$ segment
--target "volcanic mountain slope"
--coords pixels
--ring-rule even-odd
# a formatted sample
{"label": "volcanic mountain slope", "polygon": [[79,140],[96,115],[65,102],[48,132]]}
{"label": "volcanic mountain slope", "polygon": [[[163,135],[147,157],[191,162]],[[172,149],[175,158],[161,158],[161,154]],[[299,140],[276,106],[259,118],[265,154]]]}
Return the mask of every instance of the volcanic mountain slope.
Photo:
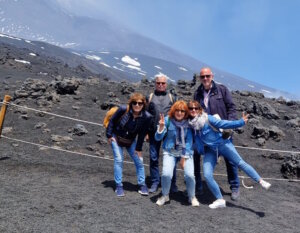
{"label": "volcanic mountain slope", "polygon": [[[271,178],[272,188],[267,192],[248,179],[243,180],[248,186],[253,185],[253,189],[241,189],[241,198],[237,203],[230,200],[228,184],[222,174],[226,174],[222,159],[216,170],[216,178],[224,193],[228,208],[220,210],[209,210],[208,205],[214,199],[205,185],[204,195],[197,196],[202,206],[195,208],[189,206],[184,192],[183,172],[177,171],[177,182],[180,191],[176,194],[171,195],[171,203],[159,209],[155,204],[158,193],[142,198],[137,192],[134,165],[125,163],[123,175],[125,192],[125,198],[117,198],[114,193],[112,152],[106,142],[105,129],[96,124],[101,124],[107,109],[114,104],[126,103],[131,93],[140,92],[147,95],[154,89],[154,83],[146,79],[136,83],[110,81],[106,78],[102,78],[90,76],[84,79],[74,74],[74,78],[60,75],[51,80],[31,78],[19,81],[4,79],[0,88],[0,95],[8,94],[13,97],[12,105],[8,106],[3,132],[4,137],[0,139],[1,148],[0,175],[1,185],[0,189],[1,197],[0,207],[4,214],[0,219],[0,230],[8,232],[60,232],[64,231],[85,232],[166,232],[262,232],[296,232],[299,228],[299,183],[282,180],[283,176],[299,179],[299,156],[289,153],[258,150],[248,150],[252,147],[260,149],[275,149],[283,151],[299,151],[300,131],[300,106],[299,102],[265,98],[262,94],[246,92],[232,92],[239,116],[243,110],[250,114],[249,124],[235,132],[234,145],[243,147],[238,149],[246,161],[253,165],[262,176]],[[190,100],[199,83],[180,81],[175,85],[170,84],[169,88],[180,99]],[[147,183],[149,177],[148,166],[148,146],[146,142],[143,151]],[[48,112],[70,117],[66,119],[55,115],[47,115]],[[46,112],[39,112],[20,107],[25,106]],[[91,123],[77,121],[70,118],[85,120]],[[125,160],[131,162],[130,158],[126,155]],[[215,225],[222,222],[222,227]],[[37,145],[49,146],[53,149]]]}
{"label": "volcanic mountain slope", "polygon": [[[127,79],[134,81],[140,80],[144,76],[150,77],[157,72],[161,72],[167,75],[172,79],[176,81],[182,79],[189,80],[194,73],[198,73],[203,66],[212,66],[207,64],[166,45],[131,30],[117,21],[117,15],[110,16],[103,12],[99,12],[98,19],[87,17],[78,16],[70,13],[56,0],[20,0],[16,1],[6,0],[0,0],[0,29],[2,33],[24,38],[29,40],[46,42],[69,49],[74,52],[84,57],[102,57],[100,61],[90,67],[92,71],[102,70],[110,73],[109,76],[118,80]],[[269,97],[276,97],[283,96],[290,99],[299,99],[299,96],[278,90],[246,79],[226,71],[221,70],[216,67],[212,67],[217,81],[225,84],[232,90],[244,90],[260,92]],[[121,54],[120,58],[125,56],[129,56],[133,59],[137,58],[141,65],[137,67],[127,63],[123,63],[118,60],[115,60],[116,54]],[[110,54],[105,56],[104,52],[108,52]]]}

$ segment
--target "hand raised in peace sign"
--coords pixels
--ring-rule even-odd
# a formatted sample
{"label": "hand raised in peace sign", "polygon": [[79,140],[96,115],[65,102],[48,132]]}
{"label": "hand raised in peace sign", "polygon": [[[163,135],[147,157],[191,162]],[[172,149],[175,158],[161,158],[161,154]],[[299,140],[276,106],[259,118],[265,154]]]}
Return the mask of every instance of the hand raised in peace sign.
{"label": "hand raised in peace sign", "polygon": [[159,126],[159,130],[160,132],[164,129],[165,123],[164,118],[164,114],[160,114]]}

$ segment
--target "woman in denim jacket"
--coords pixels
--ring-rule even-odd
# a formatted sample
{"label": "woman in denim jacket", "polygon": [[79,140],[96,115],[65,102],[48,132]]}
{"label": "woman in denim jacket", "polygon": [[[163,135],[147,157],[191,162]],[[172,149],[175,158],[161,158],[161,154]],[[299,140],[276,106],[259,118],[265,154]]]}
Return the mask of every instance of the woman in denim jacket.
{"label": "woman in denim jacket", "polygon": [[159,141],[163,140],[162,150],[163,148],[163,163],[161,183],[162,185],[162,196],[157,200],[156,204],[160,206],[164,205],[167,202],[169,202],[169,195],[172,177],[174,168],[178,161],[184,170],[184,174],[189,200],[192,206],[199,206],[199,202],[195,196],[195,179],[194,175],[193,152],[192,143],[193,145],[193,138],[192,131],[189,127],[187,118],[189,114],[187,105],[185,101],[180,100],[175,102],[172,106],[166,118],[163,114],[160,115],[160,119],[157,131],[155,134],[155,140]]}
{"label": "woman in denim jacket", "polygon": [[268,189],[270,188],[271,184],[263,180],[258,174],[253,167],[246,163],[241,157],[236,150],[230,139],[223,139],[222,134],[218,129],[234,129],[245,125],[248,120],[248,115],[243,114],[240,120],[231,121],[225,120],[221,120],[214,116],[209,115],[202,111],[201,108],[199,115],[189,122],[190,126],[192,126],[196,133],[195,143],[198,148],[198,151],[204,151],[203,167],[204,175],[207,185],[210,190],[217,199],[217,200],[208,206],[213,209],[217,208],[226,207],[226,203],[221,193],[220,189],[213,176],[214,169],[216,165],[219,152],[226,158],[234,163],[250,177],[255,181],[259,183],[263,188]]}
{"label": "woman in denim jacket", "polygon": [[[116,185],[116,191],[117,196],[124,196],[124,193],[122,181],[122,175],[124,156],[123,151],[124,146],[133,160],[136,168],[137,181],[139,186],[138,192],[142,195],[148,195],[148,189],[145,183],[145,176],[142,153],[142,148],[145,136],[147,132],[148,126],[152,116],[145,110],[146,99],[141,93],[134,93],[130,98],[128,104],[129,108],[125,105],[119,107],[110,120],[106,131],[106,135],[108,139],[108,142],[112,147],[114,159],[114,177]],[[129,145],[125,145],[123,141],[129,141]],[[139,136],[136,143],[136,136]]]}

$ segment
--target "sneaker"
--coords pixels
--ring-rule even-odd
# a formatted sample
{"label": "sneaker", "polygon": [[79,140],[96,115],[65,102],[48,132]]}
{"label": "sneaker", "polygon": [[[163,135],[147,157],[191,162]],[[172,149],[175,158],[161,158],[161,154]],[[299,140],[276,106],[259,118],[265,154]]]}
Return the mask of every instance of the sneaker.
{"label": "sneaker", "polygon": [[158,206],[161,206],[165,204],[165,203],[170,201],[169,196],[170,195],[165,195],[167,196],[162,196],[159,198],[158,199],[156,203]]}
{"label": "sneaker", "polygon": [[171,187],[170,192],[173,193],[177,193],[178,192],[178,188],[176,184],[171,184]]}
{"label": "sneaker", "polygon": [[158,184],[154,183],[153,183],[150,188],[149,191],[149,193],[156,193],[158,189]]}
{"label": "sneaker", "polygon": [[190,202],[192,206],[196,207],[200,205],[200,204],[196,197],[194,197],[188,201]]}
{"label": "sneaker", "polygon": [[260,181],[261,182],[259,182],[262,187],[263,188],[267,190],[271,187],[271,184],[266,181],[265,182],[262,178]]}
{"label": "sneaker", "polygon": [[223,199],[217,199],[217,200],[213,202],[213,203],[209,205],[209,208],[214,209],[218,208],[222,208],[226,207],[226,201]]}
{"label": "sneaker", "polygon": [[141,185],[138,191],[141,195],[146,196],[150,195],[149,194],[148,189],[146,185]]}
{"label": "sneaker", "polygon": [[123,186],[119,185],[117,187],[116,185],[115,193],[116,193],[118,197],[123,197],[125,195],[124,192]]}
{"label": "sneaker", "polygon": [[240,194],[239,190],[232,190],[231,196],[231,200],[235,201],[239,199]]}

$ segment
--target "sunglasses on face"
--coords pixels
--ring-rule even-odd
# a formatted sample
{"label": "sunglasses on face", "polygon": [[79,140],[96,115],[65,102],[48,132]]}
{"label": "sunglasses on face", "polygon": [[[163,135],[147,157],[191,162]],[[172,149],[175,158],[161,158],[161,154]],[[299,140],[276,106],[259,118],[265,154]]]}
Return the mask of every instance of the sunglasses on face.
{"label": "sunglasses on face", "polygon": [[200,78],[203,79],[207,78],[211,78],[211,75],[201,75]]}
{"label": "sunglasses on face", "polygon": [[167,83],[165,82],[156,82],[157,85],[165,85]]}
{"label": "sunglasses on face", "polygon": [[194,109],[195,111],[198,110],[200,109],[198,107],[189,107],[189,110],[193,111]]}
{"label": "sunglasses on face", "polygon": [[175,110],[176,112],[185,113],[187,111],[184,110],[179,109]]}
{"label": "sunglasses on face", "polygon": [[142,102],[132,101],[132,105],[136,105],[141,106],[145,103]]}

